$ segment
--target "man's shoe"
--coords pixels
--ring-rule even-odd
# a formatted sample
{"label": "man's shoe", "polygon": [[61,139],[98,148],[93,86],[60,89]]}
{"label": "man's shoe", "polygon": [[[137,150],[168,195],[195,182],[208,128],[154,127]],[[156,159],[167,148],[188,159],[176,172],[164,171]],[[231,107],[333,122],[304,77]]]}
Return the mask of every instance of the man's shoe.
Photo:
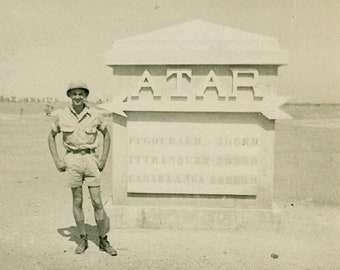
{"label": "man's shoe", "polygon": [[107,239],[107,235],[103,237],[99,237],[99,248],[101,251],[105,251],[107,253],[112,256],[117,256],[117,251],[112,247]]}
{"label": "man's shoe", "polygon": [[75,252],[76,254],[80,254],[84,253],[84,251],[88,248],[88,244],[87,235],[80,235],[80,240],[78,246],[76,247]]}

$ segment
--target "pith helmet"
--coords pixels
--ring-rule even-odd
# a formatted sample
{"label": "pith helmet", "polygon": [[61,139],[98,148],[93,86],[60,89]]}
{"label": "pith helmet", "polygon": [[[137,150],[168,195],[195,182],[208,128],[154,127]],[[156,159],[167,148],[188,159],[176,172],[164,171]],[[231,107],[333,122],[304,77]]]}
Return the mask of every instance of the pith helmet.
{"label": "pith helmet", "polygon": [[69,98],[70,96],[70,94],[71,90],[76,89],[83,89],[85,91],[86,95],[87,96],[88,96],[90,91],[89,90],[87,86],[84,82],[79,82],[80,81],[76,82],[71,82],[69,85],[68,89],[66,93]]}

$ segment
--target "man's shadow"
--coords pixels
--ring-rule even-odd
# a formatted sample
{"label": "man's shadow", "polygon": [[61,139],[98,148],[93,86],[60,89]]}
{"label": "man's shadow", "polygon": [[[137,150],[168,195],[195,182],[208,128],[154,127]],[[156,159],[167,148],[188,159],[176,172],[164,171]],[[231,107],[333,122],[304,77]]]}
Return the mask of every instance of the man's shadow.
{"label": "man's shadow", "polygon": [[[72,226],[64,228],[59,228],[57,229],[58,233],[64,237],[68,237],[70,242],[71,241],[72,241],[78,244],[79,244],[79,240],[80,238],[79,233],[76,226]],[[87,236],[88,241],[90,241],[94,243],[95,245],[99,246],[99,238],[97,226],[93,225],[85,224],[85,228]]]}

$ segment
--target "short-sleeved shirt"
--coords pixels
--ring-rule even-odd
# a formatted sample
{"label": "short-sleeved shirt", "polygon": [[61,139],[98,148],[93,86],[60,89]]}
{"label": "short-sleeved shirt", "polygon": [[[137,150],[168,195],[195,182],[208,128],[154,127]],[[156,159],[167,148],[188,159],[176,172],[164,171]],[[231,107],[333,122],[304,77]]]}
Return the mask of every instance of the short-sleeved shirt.
{"label": "short-sleeved shirt", "polygon": [[99,111],[86,105],[82,112],[78,115],[71,106],[64,109],[58,110],[54,113],[55,119],[51,124],[52,130],[58,133],[62,131],[63,137],[63,143],[66,150],[96,149],[99,144],[97,137],[97,130],[103,130],[107,127],[103,117]]}

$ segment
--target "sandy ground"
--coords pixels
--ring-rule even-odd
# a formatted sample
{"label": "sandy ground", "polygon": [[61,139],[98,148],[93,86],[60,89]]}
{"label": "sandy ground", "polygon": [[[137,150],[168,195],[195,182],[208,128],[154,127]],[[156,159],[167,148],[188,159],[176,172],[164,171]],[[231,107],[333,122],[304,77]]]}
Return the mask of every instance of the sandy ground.
{"label": "sandy ground", "polygon": [[[62,182],[49,154],[47,146],[47,136],[49,129],[49,118],[41,116],[24,116],[0,114],[0,155],[1,167],[0,182],[1,186],[0,193],[2,201],[0,208],[0,269],[340,269],[340,259],[339,160],[339,138],[340,122],[337,114],[327,118],[309,119],[297,119],[290,122],[278,122],[277,127],[274,202],[281,221],[270,230],[255,228],[251,230],[163,230],[141,229],[112,229],[108,236],[120,254],[116,257],[111,257],[98,250],[96,231],[92,208],[88,199],[84,203],[87,227],[90,241],[88,250],[82,255],[75,255],[75,230],[71,207],[71,194]],[[109,201],[111,184],[110,179],[111,169],[108,165],[103,175],[103,201]],[[271,257],[274,252],[279,258]]]}

